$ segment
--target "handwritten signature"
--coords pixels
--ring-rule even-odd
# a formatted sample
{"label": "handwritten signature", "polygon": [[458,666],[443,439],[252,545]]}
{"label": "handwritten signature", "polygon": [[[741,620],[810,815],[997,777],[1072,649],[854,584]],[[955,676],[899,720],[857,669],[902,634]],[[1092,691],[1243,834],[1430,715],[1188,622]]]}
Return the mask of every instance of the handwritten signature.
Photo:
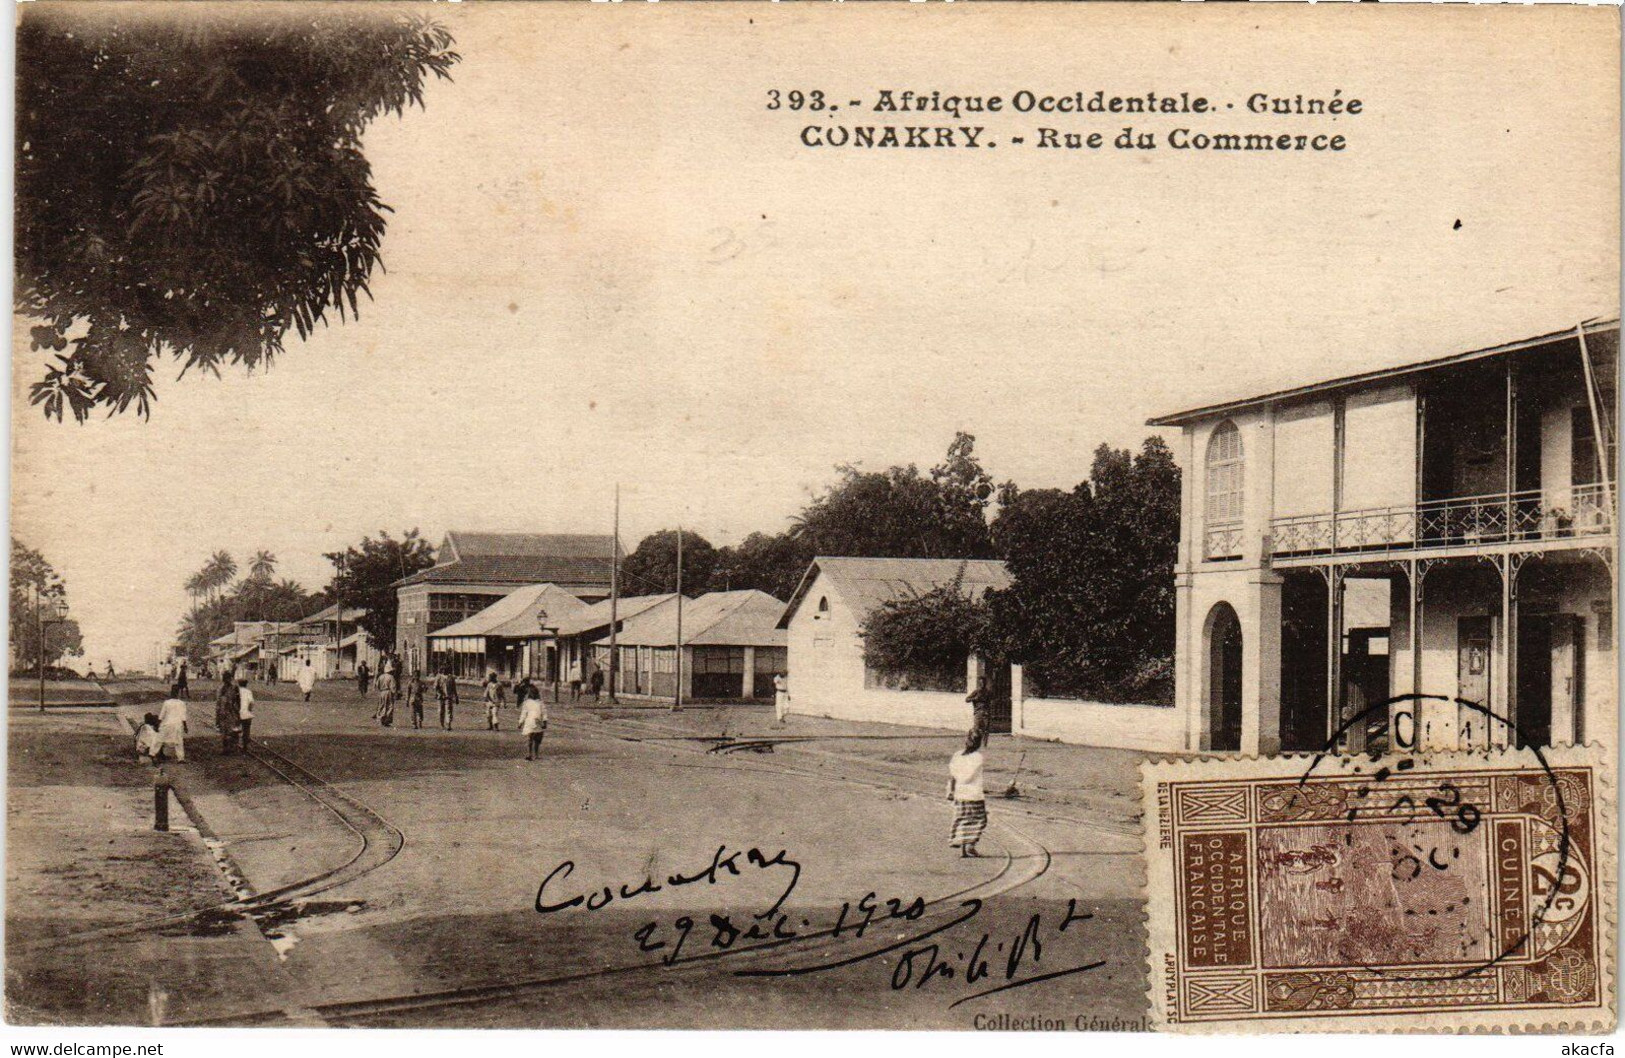
{"label": "handwritten signature", "polygon": [[660,881],[648,874],[636,883],[600,887],[559,900],[548,890],[561,890],[575,868],[574,861],[563,860],[546,875],[536,892],[535,911],[546,916],[578,907],[590,912],[664,890],[699,884],[715,885],[748,872],[788,872],[783,889],[770,906],[745,918],[732,914],[680,915],[668,922],[653,918],[631,933],[641,954],[658,956],[658,963],[667,966],[781,948],[794,942],[824,939],[850,944],[885,923],[918,923],[923,929],[880,946],[814,964],[785,968],[736,970],[736,977],[782,978],[829,972],[894,955],[895,959],[888,985],[894,991],[940,987],[955,980],[970,987],[986,981],[990,985],[954,1000],[949,1009],[976,998],[1098,969],[1104,959],[1037,973],[1045,945],[1077,924],[1094,918],[1070,900],[1058,923],[1048,927],[1041,913],[1032,914],[1020,932],[1010,936],[990,928],[949,946],[946,934],[974,920],[985,908],[982,899],[963,898],[944,921],[926,922],[930,904],[923,896],[882,898],[875,890],[842,903],[832,923],[816,922],[784,910],[802,875],[801,864],[782,849],[770,855],[757,848],[732,852],[721,844],[706,867],[691,873],[674,872]]}

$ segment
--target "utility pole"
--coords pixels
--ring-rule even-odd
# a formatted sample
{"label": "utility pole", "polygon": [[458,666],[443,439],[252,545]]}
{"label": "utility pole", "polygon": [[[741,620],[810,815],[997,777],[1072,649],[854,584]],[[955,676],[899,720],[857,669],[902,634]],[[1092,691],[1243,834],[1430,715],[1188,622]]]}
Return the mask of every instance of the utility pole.
{"label": "utility pole", "polygon": [[683,650],[682,639],[683,591],[683,531],[680,525],[678,529],[676,557],[676,618],[675,669],[676,681],[673,711],[682,710],[683,694]]}
{"label": "utility pole", "polygon": [[34,584],[35,592],[35,604],[37,627],[38,664],[39,674],[39,687],[38,710],[42,714],[45,710],[45,651],[43,602],[39,582]]}
{"label": "utility pole", "polygon": [[617,634],[618,630],[618,603],[619,581],[618,574],[619,548],[619,530],[620,490],[617,482],[614,492],[614,505],[612,547],[610,634],[610,653],[607,677],[609,682],[609,700],[611,704],[618,704],[616,689],[616,678],[618,666]]}

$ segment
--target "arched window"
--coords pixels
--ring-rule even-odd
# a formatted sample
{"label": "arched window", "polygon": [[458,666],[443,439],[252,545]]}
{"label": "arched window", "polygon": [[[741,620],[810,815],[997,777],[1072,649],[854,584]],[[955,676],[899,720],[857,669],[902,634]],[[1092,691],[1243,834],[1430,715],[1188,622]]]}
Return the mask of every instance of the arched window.
{"label": "arched window", "polygon": [[817,618],[825,618],[829,615],[830,609],[830,605],[827,596],[820,597],[817,607]]}
{"label": "arched window", "polygon": [[1206,456],[1206,500],[1205,504],[1206,558],[1236,558],[1240,553],[1240,526],[1243,514],[1244,460],[1240,433],[1234,422],[1227,420],[1213,430],[1208,442]]}

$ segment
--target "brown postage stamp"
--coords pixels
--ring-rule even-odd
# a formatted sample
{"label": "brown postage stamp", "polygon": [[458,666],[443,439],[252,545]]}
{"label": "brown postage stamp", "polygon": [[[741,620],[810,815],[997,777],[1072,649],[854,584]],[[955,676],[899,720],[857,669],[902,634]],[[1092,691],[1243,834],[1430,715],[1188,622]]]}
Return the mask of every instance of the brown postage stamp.
{"label": "brown postage stamp", "polygon": [[1382,758],[1309,757],[1148,763],[1144,768],[1151,1000],[1159,1026],[1176,1031],[1468,1031],[1480,1029],[1606,1031],[1614,1025],[1614,800],[1608,759],[1595,747]]}

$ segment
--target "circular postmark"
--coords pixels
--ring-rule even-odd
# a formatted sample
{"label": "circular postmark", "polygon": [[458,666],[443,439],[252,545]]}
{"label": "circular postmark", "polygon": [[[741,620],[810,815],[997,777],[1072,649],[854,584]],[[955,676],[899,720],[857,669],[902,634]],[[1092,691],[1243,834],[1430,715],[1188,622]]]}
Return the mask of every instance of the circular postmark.
{"label": "circular postmark", "polygon": [[[1341,786],[1337,805],[1342,821],[1323,842],[1260,851],[1266,865],[1307,908],[1305,935],[1327,930],[1327,937],[1309,936],[1305,947],[1333,950],[1372,974],[1443,982],[1471,977],[1531,951],[1539,925],[1561,925],[1580,913],[1589,885],[1584,866],[1575,859],[1564,787],[1545,752],[1512,720],[1477,702],[1449,696],[1409,693],[1380,701],[1345,719],[1311,758],[1290,795],[1307,803],[1323,801],[1324,787],[1336,780]],[[1470,769],[1457,775],[1428,768],[1432,757],[1417,745],[1417,713],[1428,703],[1474,717],[1486,732],[1500,732],[1503,744],[1527,755],[1545,787],[1543,798],[1552,808],[1550,829],[1526,861],[1507,868],[1481,828],[1489,825],[1488,782],[1476,782]],[[1354,754],[1341,749],[1351,732],[1368,730],[1374,718],[1408,718],[1386,755]],[[1495,887],[1514,866],[1519,880],[1530,878],[1535,901],[1525,914],[1494,921]],[[1455,964],[1462,967],[1428,973],[1395,965]],[[1324,774],[1335,760],[1349,769],[1335,776]],[[1375,958],[1377,951],[1397,953],[1392,960]]]}

